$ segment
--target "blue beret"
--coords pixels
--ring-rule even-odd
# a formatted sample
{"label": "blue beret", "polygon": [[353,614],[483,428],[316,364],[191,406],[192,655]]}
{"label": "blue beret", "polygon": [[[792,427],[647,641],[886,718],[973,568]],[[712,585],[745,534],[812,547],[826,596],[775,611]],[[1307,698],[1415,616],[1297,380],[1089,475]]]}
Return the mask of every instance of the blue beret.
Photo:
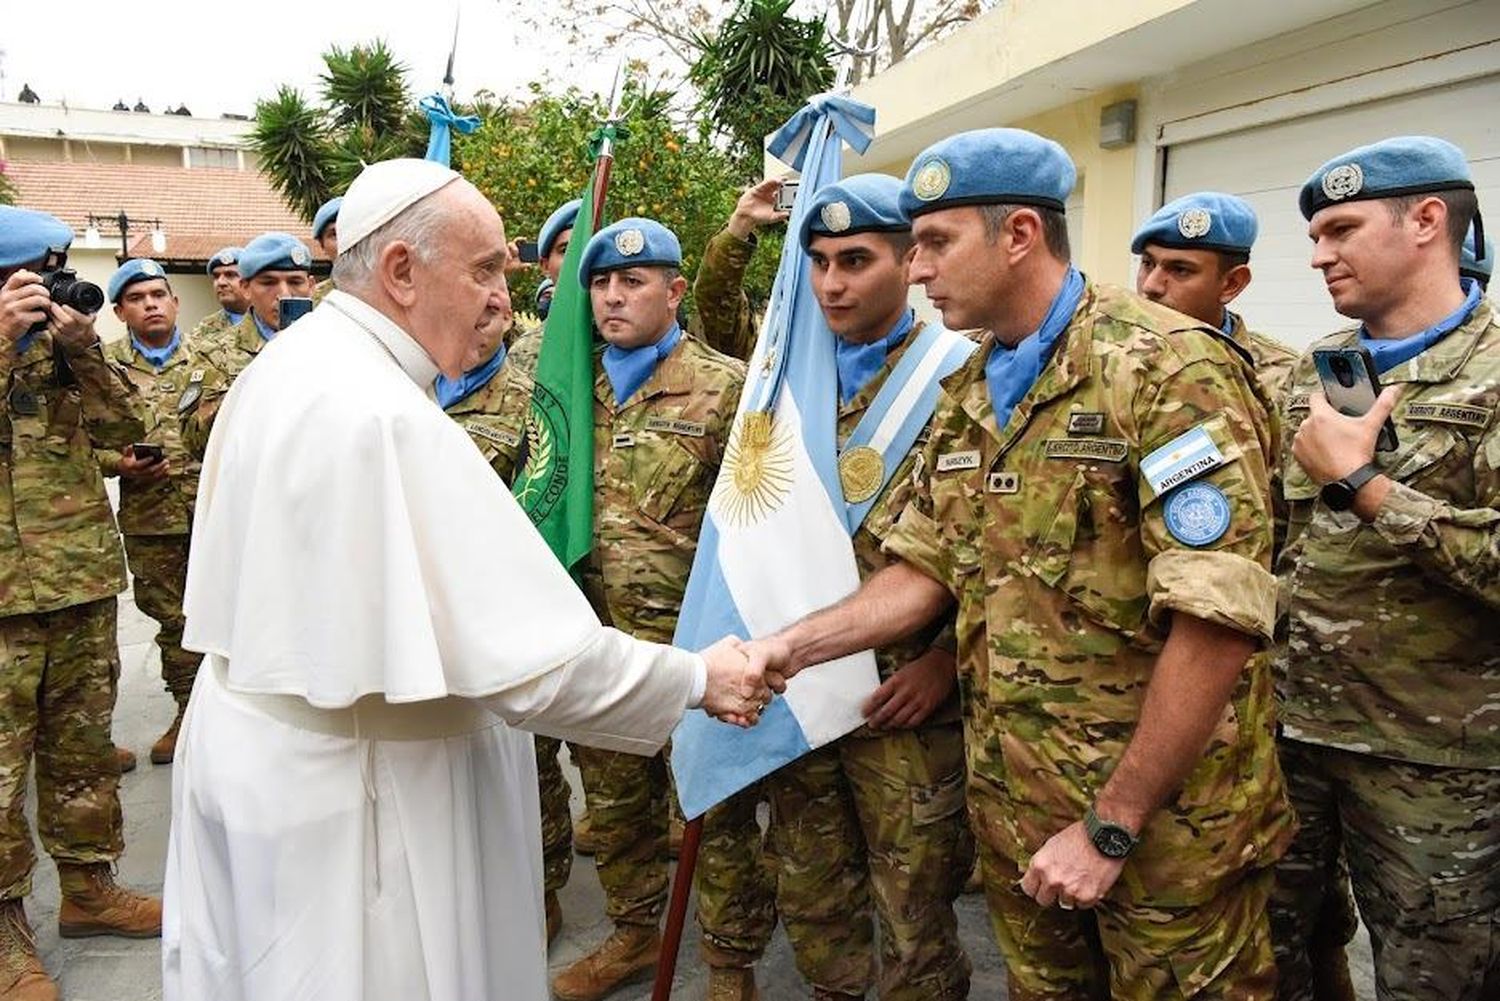
{"label": "blue beret", "polygon": [[1312,174],[1299,193],[1299,207],[1305,219],[1311,220],[1318,211],[1332,205],[1353,201],[1397,197],[1456,189],[1474,189],[1467,159],[1458,147],[1442,139],[1424,136],[1403,136],[1388,139],[1352,150],[1330,160]]}
{"label": "blue beret", "polygon": [[206,267],[207,275],[212,276],[215,269],[238,264],[243,248],[232,246],[219,249],[209,260]]}
{"label": "blue beret", "polygon": [[1142,225],[1132,239],[1131,252],[1139,255],[1147,244],[1188,249],[1200,249],[1249,254],[1258,233],[1257,217],[1249,204],[1236,196],[1215,192],[1198,192],[1181,197],[1163,206]]}
{"label": "blue beret", "polygon": [[818,189],[811,199],[801,222],[798,237],[804,251],[808,250],[814,236],[844,236],[867,232],[906,232],[910,230],[910,222],[901,211],[902,182],[886,174],[867,173],[855,175]]}
{"label": "blue beret", "polygon": [[1487,234],[1484,239],[1484,256],[1482,260],[1476,260],[1475,247],[1474,227],[1471,222],[1469,231],[1461,249],[1460,272],[1462,276],[1475,278],[1487,284],[1493,273],[1495,251],[1494,240]]}
{"label": "blue beret", "polygon": [[926,212],[963,205],[998,204],[1021,204],[1063,211],[1076,182],[1076,170],[1066,151],[1057,143],[1025,130],[1010,128],[991,128],[959,133],[929,147],[916,157],[907,173],[900,196],[901,209],[910,218]]}
{"label": "blue beret", "polygon": [[630,216],[602,229],[591,238],[584,250],[579,269],[579,282],[587,288],[592,274],[632,267],[680,267],[682,260],[680,242],[673,232],[654,220]]}
{"label": "blue beret", "polygon": [[0,205],[0,267],[15,267],[39,261],[53,249],[66,250],[71,242],[73,234],[67,226],[54,216],[37,211]]}
{"label": "blue beret", "polygon": [[581,205],[581,199],[574,199],[555,209],[543,225],[537,239],[539,257],[545,258],[550,254],[553,244],[563,231],[572,228],[575,224]]}
{"label": "blue beret", "polygon": [[312,259],[311,254],[306,245],[296,237],[282,232],[267,232],[256,237],[242,250],[239,261],[239,269],[242,278],[248,280],[262,271],[309,271]]}
{"label": "blue beret", "polygon": [[118,303],[120,297],[126,288],[138,282],[158,279],[167,280],[167,275],[162,266],[153,260],[144,258],[134,258],[127,261],[115,271],[109,280],[106,291],[108,299],[111,303]]}
{"label": "blue beret", "polygon": [[315,214],[312,227],[314,239],[321,239],[324,229],[329,225],[336,222],[343,199],[341,195],[332,199],[320,207]]}

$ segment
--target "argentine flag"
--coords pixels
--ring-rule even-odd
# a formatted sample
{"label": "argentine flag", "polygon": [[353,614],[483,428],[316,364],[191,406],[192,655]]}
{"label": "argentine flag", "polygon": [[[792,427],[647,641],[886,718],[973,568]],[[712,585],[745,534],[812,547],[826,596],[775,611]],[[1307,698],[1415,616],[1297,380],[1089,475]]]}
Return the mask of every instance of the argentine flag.
{"label": "argentine flag", "polygon": [[[699,650],[729,633],[744,639],[765,636],[858,590],[860,579],[851,541],[851,519],[837,472],[837,381],[833,339],[811,290],[808,260],[794,236],[813,191],[840,179],[843,142],[862,154],[873,135],[874,109],[844,97],[820,94],[773,136],[770,152],[801,171],[801,181],[768,308],[722,468],[706,513],[674,640],[679,647]],[[867,651],[800,672],[749,731],[723,724],[702,713],[688,713],[673,736],[671,762],[684,815],[690,819],[793,760],[848,733],[863,723],[861,703],[880,684],[872,652]]]}

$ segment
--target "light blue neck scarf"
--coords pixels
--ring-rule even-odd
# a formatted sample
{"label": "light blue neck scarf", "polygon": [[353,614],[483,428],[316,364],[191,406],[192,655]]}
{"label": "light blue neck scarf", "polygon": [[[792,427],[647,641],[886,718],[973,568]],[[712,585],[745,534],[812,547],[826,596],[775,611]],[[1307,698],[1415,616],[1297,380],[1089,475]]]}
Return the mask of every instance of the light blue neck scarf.
{"label": "light blue neck scarf", "polygon": [[141,341],[132,331],[130,335],[134,349],[158,370],[164,367],[181,344],[181,336],[178,328],[174,326],[172,336],[169,342],[161,348],[152,347]]}
{"label": "light blue neck scarf", "polygon": [[675,322],[658,342],[631,349],[623,349],[611,344],[606,347],[602,355],[601,361],[614,393],[617,406],[622,405],[648,380],[661,360],[667,357],[681,338],[681,328]]}
{"label": "light blue neck scarf", "polygon": [[268,342],[276,336],[277,331],[271,328],[262,321],[258,315],[251,309],[250,314],[259,333],[263,340]]}
{"label": "light blue neck scarf", "polygon": [[846,406],[875,377],[884,365],[889,352],[903,341],[913,328],[915,321],[914,311],[908,309],[885,337],[867,344],[854,344],[836,338],[835,358],[838,372],[840,400]]}
{"label": "light blue neck scarf", "polygon": [[1049,357],[1057,337],[1068,327],[1085,291],[1085,279],[1076,268],[1070,266],[1061,289],[1053,301],[1038,330],[1011,348],[996,342],[985,364],[986,379],[998,429],[1004,429],[1015,406],[1033,387]]}
{"label": "light blue neck scarf", "polygon": [[465,372],[456,379],[451,379],[440,373],[436,378],[434,385],[436,395],[441,408],[446,409],[461,401],[486,385],[500,369],[507,355],[507,348],[502,343],[489,360]]}
{"label": "light blue neck scarf", "polygon": [[1375,362],[1377,373],[1383,373],[1419,355],[1465,322],[1482,300],[1484,292],[1477,280],[1470,278],[1461,278],[1461,286],[1466,294],[1465,300],[1459,308],[1433,326],[1401,339],[1372,338],[1362,325],[1359,332],[1359,343],[1369,350]]}

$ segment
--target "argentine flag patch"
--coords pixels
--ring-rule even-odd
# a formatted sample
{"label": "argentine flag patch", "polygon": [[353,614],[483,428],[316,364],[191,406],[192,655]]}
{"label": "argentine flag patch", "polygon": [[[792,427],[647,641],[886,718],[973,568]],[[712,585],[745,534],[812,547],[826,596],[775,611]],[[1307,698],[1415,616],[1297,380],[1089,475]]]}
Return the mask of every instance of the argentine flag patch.
{"label": "argentine flag patch", "polygon": [[1199,425],[1150,453],[1141,461],[1140,470],[1157,497],[1184,483],[1225,464],[1225,458],[1203,425]]}

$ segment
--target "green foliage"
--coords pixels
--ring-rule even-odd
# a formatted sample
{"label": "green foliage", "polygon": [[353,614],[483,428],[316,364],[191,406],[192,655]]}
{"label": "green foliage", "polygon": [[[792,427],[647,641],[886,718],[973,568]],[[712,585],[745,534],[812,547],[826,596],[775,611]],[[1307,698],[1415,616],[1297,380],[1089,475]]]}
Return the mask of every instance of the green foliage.
{"label": "green foliage", "polygon": [[358,127],[380,133],[397,131],[403,126],[404,113],[412,101],[404,79],[408,68],[396,59],[381,39],[367,46],[355,46],[348,50],[333,46],[323,57],[327,71],[321,77],[323,101],[330,110],[333,128]]}
{"label": "green foliage", "polygon": [[[603,100],[571,90],[561,95],[547,95],[534,85],[529,103],[494,107],[477,133],[455,137],[455,155],[462,157],[464,175],[486,194],[506,221],[507,235],[534,237],[549,214],[561,203],[580,196],[592,175],[588,141],[607,113]],[[725,224],[742,189],[730,158],[706,136],[684,134],[664,112],[671,95],[643,92],[633,85],[627,91],[626,137],[617,143],[605,221],[636,215],[657,219],[677,233],[684,250],[684,274],[693,279],[708,240]],[[781,234],[765,232],[746,283],[753,297],[763,298],[769,290],[780,254]],[[518,309],[531,309],[538,275],[530,270],[513,283],[513,297]]]}
{"label": "green foliage", "polygon": [[698,110],[729,143],[731,155],[740,174],[747,180],[759,177],[763,162],[763,139],[796,112],[807,98],[830,87],[834,80],[832,54],[821,20],[803,20],[789,15],[794,0],[741,0],[715,36],[698,35],[699,56],[688,76],[701,95]]}
{"label": "green foliage", "polygon": [[332,165],[334,141],[322,111],[309,105],[298,90],[282,85],[274,99],[257,101],[254,126],[250,135],[250,146],[259,157],[261,168],[293,209],[310,220],[319,206],[331,196]]}

